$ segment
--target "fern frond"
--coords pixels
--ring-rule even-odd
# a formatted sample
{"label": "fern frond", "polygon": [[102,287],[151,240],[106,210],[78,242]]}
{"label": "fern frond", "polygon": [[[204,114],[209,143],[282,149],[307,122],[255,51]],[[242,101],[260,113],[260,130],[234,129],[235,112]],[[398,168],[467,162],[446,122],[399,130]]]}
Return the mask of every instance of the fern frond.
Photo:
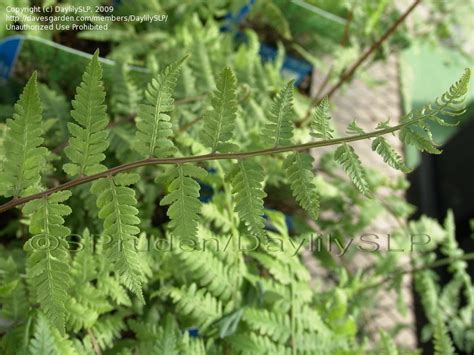
{"label": "fern frond", "polygon": [[4,154],[5,156],[2,166],[2,170],[0,174],[0,194],[6,197],[15,196],[20,196],[26,188],[37,185],[41,178],[40,173],[44,165],[47,152],[46,148],[40,146],[43,142],[42,113],[42,109],[39,97],[37,85],[37,76],[35,71],[28,82],[14,107],[13,119],[7,119],[7,131],[3,143]]}
{"label": "fern frond", "polygon": [[427,152],[433,154],[439,154],[442,152],[436,146],[432,139],[431,132],[425,121],[431,120],[442,126],[451,126],[458,123],[451,123],[440,117],[441,115],[450,116],[457,116],[465,113],[465,107],[463,103],[467,91],[471,73],[470,69],[466,69],[461,78],[448,89],[442,96],[437,98],[433,104],[426,105],[419,109],[413,111],[402,118],[401,123],[406,123],[412,121],[416,121],[411,124],[404,127],[400,130],[400,139],[406,144],[414,145],[418,150]]}
{"label": "fern frond", "polygon": [[294,84],[291,80],[277,95],[271,107],[268,117],[269,123],[263,127],[262,133],[264,140],[270,145],[274,147],[291,145],[292,143],[294,125],[293,120],[294,111],[293,106],[293,96]]}
{"label": "fern frond", "polygon": [[408,173],[410,170],[405,164],[402,157],[390,146],[384,137],[378,136],[380,137],[375,138],[372,144],[372,150],[378,153],[388,165],[392,167],[405,173]]}
{"label": "fern frond", "polygon": [[316,108],[313,114],[312,120],[310,124],[311,131],[310,133],[313,137],[318,138],[325,140],[333,139],[334,130],[331,128],[330,123],[331,116],[330,114],[328,98],[324,97],[323,99]]}
{"label": "fern frond", "polygon": [[287,178],[295,198],[302,208],[306,210],[311,218],[315,220],[318,218],[319,210],[319,197],[313,182],[313,172],[312,174],[314,160],[312,156],[306,153],[295,152],[290,154],[286,159],[283,167],[287,174]]}
{"label": "fern frond", "polygon": [[419,113],[426,116],[435,121],[441,125],[452,125],[437,116],[440,114],[450,116],[459,116],[465,112],[465,108],[463,104],[464,98],[467,93],[471,74],[471,70],[467,67],[460,79],[452,85],[450,87],[442,96],[437,98],[435,103],[424,106]]}
{"label": "fern frond", "polygon": [[214,297],[203,288],[198,288],[194,283],[189,286],[183,286],[179,288],[172,287],[160,289],[160,294],[171,298],[175,304],[177,313],[189,318],[194,323],[204,328],[222,316],[222,305],[220,301]]}
{"label": "fern frond", "polygon": [[280,344],[285,344],[290,336],[290,320],[287,314],[279,313],[275,311],[271,312],[265,309],[246,308],[242,317],[252,330],[256,331],[263,335],[269,336],[272,340]]}
{"label": "fern frond", "polygon": [[198,80],[197,81],[199,92],[206,93],[210,92],[216,88],[216,84],[208,51],[205,44],[202,39],[197,36],[196,35],[190,48],[191,56],[190,65],[192,69]]}
{"label": "fern frond", "polygon": [[435,355],[454,355],[455,353],[452,341],[449,335],[445,325],[440,316],[439,315],[436,317],[436,321],[433,325],[433,339]]}
{"label": "fern frond", "polygon": [[380,353],[384,355],[398,355],[399,353],[397,349],[396,345],[393,340],[385,331],[381,331],[380,334]]}
{"label": "fern frond", "polygon": [[137,113],[138,109],[138,104],[140,100],[140,94],[137,88],[129,76],[128,65],[122,62],[117,62],[114,67],[114,75],[111,88],[111,103],[112,111],[117,114],[131,115]]}
{"label": "fern frond", "polygon": [[125,330],[126,326],[124,320],[123,321],[124,316],[121,312],[117,312],[113,314],[101,317],[96,323],[91,330],[95,337],[97,343],[100,349],[104,350],[113,346],[113,343],[115,339],[120,337],[121,332]]}
{"label": "fern frond", "polygon": [[419,151],[434,154],[441,154],[441,150],[437,149],[436,146],[431,137],[414,125],[404,126],[400,131],[400,135],[399,133],[400,140],[406,144],[415,146]]}
{"label": "fern frond", "polygon": [[240,218],[245,224],[249,232],[253,235],[263,240],[265,236],[264,227],[265,223],[263,217],[264,211],[263,200],[266,196],[262,185],[264,178],[264,174],[263,170],[259,164],[252,160],[239,160],[237,167],[237,172],[232,179],[232,191],[234,195],[235,206],[235,210],[238,214]]}
{"label": "fern frond", "polygon": [[211,101],[213,110],[207,113],[204,117],[204,125],[201,137],[203,142],[207,147],[211,148],[212,152],[229,150],[226,143],[231,139],[234,133],[234,129],[237,109],[236,90],[236,77],[230,68],[226,66],[217,81],[217,87]]}
{"label": "fern frond", "polygon": [[176,63],[169,65],[154,78],[148,85],[145,95],[145,103],[139,106],[139,117],[136,124],[137,128],[136,140],[137,142],[136,148],[138,152],[147,157],[166,157],[171,155],[177,150],[170,138],[173,134],[170,114],[174,108],[174,103],[173,95],[181,65],[186,57]]}
{"label": "fern frond", "polygon": [[137,202],[134,190],[127,186],[136,183],[139,179],[138,174],[120,174],[113,177],[109,177],[95,181],[92,186],[91,190],[97,197],[96,203],[99,208],[99,218],[103,219],[103,233],[108,239],[105,246],[106,255],[110,263],[114,264],[114,270],[124,285],[138,296],[143,303],[142,284],[144,277],[137,252],[136,247],[137,236],[140,231],[137,226],[140,222],[136,206]]}
{"label": "fern frond", "polygon": [[213,295],[223,301],[228,301],[234,292],[236,285],[233,284],[229,272],[228,267],[223,261],[218,259],[210,250],[206,248],[196,253],[184,251],[178,248],[174,251],[179,261],[183,272],[193,281],[197,283]]}
{"label": "fern frond", "polygon": [[68,292],[70,284],[69,265],[69,255],[65,238],[70,234],[70,230],[63,226],[64,222],[63,216],[70,215],[71,209],[62,203],[71,196],[71,191],[61,191],[40,199],[28,202],[23,208],[23,213],[31,216],[29,230],[34,236],[27,241],[24,248],[29,254],[27,261],[27,268],[28,280],[31,284],[32,290],[44,313],[54,326],[58,328],[60,332],[64,334],[66,310],[65,305],[68,301]]}
{"label": "fern frond", "polygon": [[73,343],[67,337],[61,335],[57,329],[53,327],[51,327],[46,317],[42,313],[38,313],[34,328],[33,337],[30,341],[29,348],[29,354],[34,355],[54,354],[57,355],[78,355]]}
{"label": "fern frond", "polygon": [[201,202],[199,199],[199,193],[200,187],[194,178],[203,178],[208,174],[205,170],[197,166],[191,165],[178,165],[171,170],[167,177],[173,180],[169,187],[169,192],[160,202],[161,206],[170,205],[167,214],[171,220],[169,225],[175,235],[180,238],[191,238],[195,236],[197,232],[197,225],[199,218],[198,216],[201,208]]}
{"label": "fern frond", "polygon": [[359,159],[352,146],[345,143],[338,147],[335,153],[334,158],[343,168],[360,192],[367,196],[370,195],[370,187],[368,183],[366,173]]}
{"label": "fern frond", "polygon": [[75,98],[72,102],[73,109],[71,115],[77,123],[69,122],[68,127],[71,137],[68,145],[64,150],[71,163],[64,164],[63,169],[68,175],[73,176],[91,175],[105,170],[107,168],[100,163],[105,159],[104,151],[108,148],[108,131],[105,129],[109,122],[104,104],[105,98],[105,92],[102,81],[102,69],[98,57],[98,51],[96,51],[93,57],[87,66],[83,76],[81,84],[77,88],[77,92]]}

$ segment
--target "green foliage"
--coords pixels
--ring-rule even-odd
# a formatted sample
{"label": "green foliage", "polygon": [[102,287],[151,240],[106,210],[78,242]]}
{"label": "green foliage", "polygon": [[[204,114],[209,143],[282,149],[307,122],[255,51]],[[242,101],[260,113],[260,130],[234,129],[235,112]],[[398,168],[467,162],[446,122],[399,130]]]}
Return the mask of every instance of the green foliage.
{"label": "green foliage", "polygon": [[264,178],[264,172],[260,165],[255,160],[240,160],[237,164],[236,169],[237,171],[232,179],[232,190],[235,197],[235,210],[247,227],[249,233],[263,240],[265,235],[263,214],[264,214],[263,200],[267,194],[262,190],[262,185]]}
{"label": "green foliage", "polygon": [[150,82],[146,91],[146,103],[140,105],[139,110],[139,118],[137,121],[137,132],[136,139],[137,143],[136,150],[145,157],[164,157],[169,156],[175,152],[175,148],[170,138],[173,134],[169,115],[173,109],[173,100],[172,95],[176,84],[181,63],[185,60],[184,59],[179,62],[167,67],[155,78]]}
{"label": "green foliage", "polygon": [[136,236],[140,231],[136,225],[140,224],[140,220],[137,216],[139,210],[135,207],[137,203],[134,190],[128,187],[138,181],[139,176],[135,174],[120,174],[114,177],[109,177],[95,181],[92,186],[91,190],[97,197],[97,206],[100,210],[98,216],[99,218],[103,219],[103,235],[108,239],[105,249],[107,252],[108,261],[113,264],[115,271],[124,285],[132,291],[144,302],[142,291],[142,285],[144,277],[137,252],[136,247]]}
{"label": "green foliage", "polygon": [[370,195],[370,187],[367,178],[366,173],[362,165],[358,156],[355,152],[353,147],[347,143],[343,143],[342,145],[338,147],[335,153],[334,158],[343,168],[360,192],[366,195]]}
{"label": "green foliage", "polygon": [[311,135],[316,138],[320,138],[323,140],[328,140],[333,138],[334,130],[330,126],[330,122],[329,124],[331,118],[329,108],[329,103],[327,97],[325,97],[316,108],[313,114],[311,125]]}
{"label": "green foliage", "polygon": [[83,81],[77,89],[77,93],[72,103],[73,108],[71,115],[77,123],[68,122],[68,127],[71,137],[69,141],[69,145],[65,148],[65,153],[71,162],[64,165],[64,170],[67,174],[72,176],[79,175],[91,175],[102,171],[107,168],[100,163],[105,159],[104,151],[108,148],[108,131],[104,129],[107,127],[109,120],[106,113],[106,106],[104,105],[105,93],[101,79],[102,77],[102,70],[98,58],[98,51],[96,51],[83,76]]}
{"label": "green foliage", "polygon": [[278,94],[272,106],[268,116],[270,123],[265,126],[262,131],[263,138],[267,141],[267,144],[275,147],[282,146],[286,146],[292,144],[293,130],[293,81],[290,81]]}
{"label": "green foliage", "polygon": [[202,133],[202,140],[205,145],[211,148],[212,152],[229,150],[227,142],[231,139],[234,131],[237,108],[236,93],[236,80],[235,76],[230,68],[226,67],[221,74],[217,82],[217,89],[214,93],[213,97],[211,101],[213,110],[206,114],[204,121],[204,125]]}
{"label": "green foliage", "polygon": [[319,197],[313,182],[313,176],[312,172],[313,168],[313,159],[311,155],[304,153],[296,153],[296,152],[289,155],[286,159],[283,168],[286,170],[289,182],[295,198],[299,203],[301,207],[305,209],[311,218],[315,220],[318,218],[319,210]]}
{"label": "green foliage", "polygon": [[15,105],[15,112],[12,119],[7,119],[7,124],[8,130],[3,142],[5,156],[0,177],[0,193],[6,197],[15,196],[17,197],[23,194],[27,188],[37,186],[40,180],[40,173],[45,163],[46,154],[46,149],[40,145],[43,143],[42,110],[37,87],[37,76],[35,72],[29,80],[24,89],[18,101]]}
{"label": "green foliage", "polygon": [[169,186],[169,194],[161,200],[160,205],[170,205],[167,213],[171,220],[169,225],[174,235],[180,238],[191,238],[195,236],[197,231],[198,215],[200,211],[201,203],[198,198],[199,198],[200,185],[193,178],[204,178],[207,173],[203,168],[191,165],[179,165],[170,171],[165,177],[172,181]]}

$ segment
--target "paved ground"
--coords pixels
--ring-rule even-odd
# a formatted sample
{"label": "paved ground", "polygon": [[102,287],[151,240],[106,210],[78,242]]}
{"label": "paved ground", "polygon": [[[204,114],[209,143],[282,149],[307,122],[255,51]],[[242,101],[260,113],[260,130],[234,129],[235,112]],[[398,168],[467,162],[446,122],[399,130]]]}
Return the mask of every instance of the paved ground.
{"label": "paved ground", "polygon": [[[368,68],[364,77],[370,77],[370,85],[361,80],[354,80],[330,100],[333,119],[340,133],[345,132],[347,125],[355,119],[362,128],[367,131],[373,130],[378,122],[384,121],[390,118],[395,124],[401,115],[401,100],[399,80],[399,69],[396,57],[392,57],[386,62],[375,63]],[[374,334],[380,329],[389,329],[399,322],[407,324],[408,328],[400,332],[396,340],[401,345],[412,348],[416,347],[416,340],[414,328],[414,317],[412,309],[413,300],[410,287],[411,279],[407,276],[404,281],[404,286],[402,292],[404,301],[408,308],[408,312],[403,315],[397,311],[395,294],[386,292],[379,295],[376,300],[378,310],[367,318],[367,327],[374,330]],[[389,176],[397,176],[401,173],[387,166],[378,155],[374,154],[368,141],[353,143],[353,145],[364,165],[377,169]],[[366,231],[386,235],[397,226],[396,221],[388,218],[380,218]],[[365,254],[358,257],[350,267],[355,270],[370,262]],[[402,147],[397,137],[391,135],[386,137],[393,146],[401,153]],[[313,271],[314,276],[320,275],[316,263],[312,260],[308,260],[309,266]],[[318,88],[320,79],[317,74],[313,80],[313,88]],[[407,254],[404,258],[404,262],[409,263]]]}

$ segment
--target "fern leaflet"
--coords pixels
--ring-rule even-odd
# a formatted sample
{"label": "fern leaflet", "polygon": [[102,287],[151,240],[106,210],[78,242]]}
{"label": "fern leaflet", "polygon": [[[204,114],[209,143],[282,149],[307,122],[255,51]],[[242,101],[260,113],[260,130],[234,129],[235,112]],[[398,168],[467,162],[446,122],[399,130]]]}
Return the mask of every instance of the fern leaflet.
{"label": "fern leaflet", "polygon": [[315,220],[318,218],[319,210],[319,197],[313,182],[313,175],[312,171],[313,167],[313,160],[312,156],[306,153],[295,152],[290,154],[286,159],[283,168],[286,171],[288,180],[294,196],[302,208],[303,208],[307,211],[311,218]]}
{"label": "fern leaflet", "polygon": [[103,233],[108,239],[105,246],[108,260],[114,264],[114,270],[119,276],[121,282],[129,289],[137,295],[143,303],[142,284],[144,280],[144,275],[136,249],[137,234],[141,231],[137,226],[140,222],[136,206],[135,191],[128,186],[137,182],[140,177],[136,174],[127,174],[123,173],[113,177],[109,177],[95,181],[92,186],[91,190],[97,197],[96,203],[99,208],[99,218],[103,219]]}
{"label": "fern leaflet", "polygon": [[7,125],[8,129],[3,143],[5,158],[3,162],[2,171],[0,175],[0,193],[6,197],[15,196],[20,196],[26,188],[37,185],[40,180],[40,173],[45,161],[47,152],[46,148],[40,146],[43,142],[42,113],[42,109],[39,97],[37,83],[37,77],[36,72],[30,78],[14,108],[13,119],[7,119]]}
{"label": "fern leaflet", "polygon": [[324,97],[323,99],[316,108],[314,112],[312,120],[310,125],[311,129],[310,133],[313,137],[318,138],[325,140],[333,139],[333,135],[334,131],[330,126],[330,122],[331,116],[330,114],[328,98]]}
{"label": "fern leaflet", "polygon": [[65,305],[68,300],[68,290],[70,285],[69,266],[69,256],[65,238],[70,234],[70,230],[63,226],[64,222],[63,216],[71,214],[71,209],[62,203],[71,196],[71,191],[61,191],[44,198],[29,202],[23,208],[23,213],[31,216],[29,230],[34,236],[25,243],[25,249],[29,254],[27,262],[27,270],[33,291],[45,314],[54,326],[55,326],[64,334],[66,309]]}
{"label": "fern leaflet", "polygon": [[199,199],[199,194],[200,186],[193,178],[203,178],[208,173],[203,169],[193,165],[178,165],[165,177],[173,180],[169,187],[170,192],[161,200],[160,205],[170,205],[167,214],[171,219],[170,226],[175,236],[182,238],[190,238],[195,236],[197,232],[198,216],[201,206]]}
{"label": "fern leaflet", "polygon": [[202,140],[205,145],[211,148],[212,152],[229,150],[225,143],[231,139],[233,135],[237,109],[236,90],[236,79],[234,74],[230,68],[226,67],[223,71],[217,82],[217,90],[215,90],[211,101],[213,110],[207,113],[204,118],[204,125],[202,133]]}
{"label": "fern leaflet", "polygon": [[173,95],[181,65],[186,57],[176,63],[169,65],[150,82],[145,93],[145,103],[139,106],[139,118],[136,123],[137,129],[136,139],[137,143],[136,148],[138,152],[147,157],[166,157],[172,155],[176,150],[173,143],[170,138],[173,134],[170,114],[174,108],[173,101],[174,103]]}
{"label": "fern leaflet", "polygon": [[253,235],[263,240],[265,235],[263,213],[264,215],[263,199],[267,196],[263,190],[262,183],[264,179],[264,174],[263,170],[259,164],[251,160],[246,160],[239,160],[237,168],[237,172],[233,177],[231,182],[235,199],[235,210],[244,222],[249,232]]}
{"label": "fern leaflet", "polygon": [[293,136],[293,113],[294,115],[293,106],[293,81],[290,81],[277,95],[271,107],[269,118],[270,123],[263,128],[262,132],[264,139],[270,145],[275,147],[291,145]]}
{"label": "fern leaflet", "polygon": [[384,137],[378,136],[380,137],[375,138],[372,144],[372,150],[378,153],[388,165],[392,167],[405,173],[409,172],[411,170],[406,167],[405,163],[403,162],[403,158],[391,147]]}
{"label": "fern leaflet", "polygon": [[360,192],[366,195],[370,195],[370,187],[367,180],[366,173],[359,159],[352,146],[345,143],[338,147],[335,153],[334,158],[343,168]]}
{"label": "fern leaflet", "polygon": [[90,62],[87,66],[81,84],[78,86],[75,98],[72,102],[73,109],[71,115],[77,123],[69,122],[68,127],[71,137],[69,141],[69,145],[65,148],[65,153],[72,163],[67,163],[62,167],[66,173],[71,176],[80,175],[91,175],[106,170],[106,167],[100,163],[105,159],[104,151],[108,148],[108,131],[105,129],[109,122],[106,112],[105,99],[105,93],[102,81],[102,69],[98,59],[98,51],[96,51]]}

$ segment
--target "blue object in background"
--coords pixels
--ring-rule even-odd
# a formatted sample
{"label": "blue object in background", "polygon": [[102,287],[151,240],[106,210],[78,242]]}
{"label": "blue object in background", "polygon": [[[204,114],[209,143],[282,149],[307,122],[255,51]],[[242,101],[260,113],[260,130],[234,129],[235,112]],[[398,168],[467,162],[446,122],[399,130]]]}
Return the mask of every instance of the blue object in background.
{"label": "blue object in background", "polygon": [[7,38],[0,42],[0,77],[4,79],[8,79],[11,73],[17,58],[21,49],[23,38],[20,36],[7,37]]}
{"label": "blue object in background", "polygon": [[[295,81],[295,86],[299,86],[307,75],[310,75],[313,69],[312,65],[304,60],[298,59],[290,55],[286,54],[284,60],[282,67],[282,71],[290,76],[294,77]],[[271,46],[261,42],[259,53],[264,61],[272,61],[276,58],[277,54],[277,49]]]}
{"label": "blue object in background", "polygon": [[188,333],[190,337],[199,337],[199,330],[200,329],[192,327],[194,328],[188,328]]}

